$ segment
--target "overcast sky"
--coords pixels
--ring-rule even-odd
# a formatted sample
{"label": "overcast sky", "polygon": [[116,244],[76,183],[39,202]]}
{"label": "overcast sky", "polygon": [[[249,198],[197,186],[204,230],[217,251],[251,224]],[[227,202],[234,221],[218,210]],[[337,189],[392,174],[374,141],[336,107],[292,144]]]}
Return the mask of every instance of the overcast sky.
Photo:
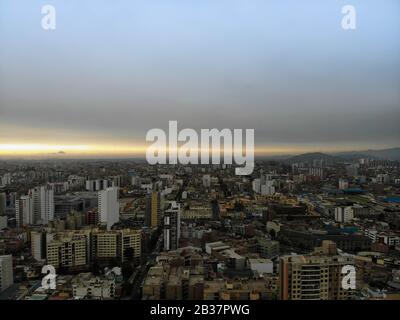
{"label": "overcast sky", "polygon": [[[399,146],[400,125],[400,1],[396,0],[269,0],[66,0],[0,0],[0,143],[5,151],[8,145],[84,145],[127,146],[144,145],[146,132],[153,127],[167,128],[169,120],[178,120],[179,128],[254,128],[257,146],[276,151],[305,150],[345,150]],[[357,30],[347,32],[341,28],[341,7],[346,4],[353,4],[357,11]],[[53,4],[57,11],[56,31],[44,31],[41,27],[41,5]]]}

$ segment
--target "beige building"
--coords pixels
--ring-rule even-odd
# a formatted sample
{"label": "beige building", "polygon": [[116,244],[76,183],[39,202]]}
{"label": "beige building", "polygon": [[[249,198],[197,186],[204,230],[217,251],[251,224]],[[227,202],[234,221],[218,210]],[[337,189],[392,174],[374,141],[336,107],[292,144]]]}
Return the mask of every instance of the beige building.
{"label": "beige building", "polygon": [[286,256],[280,258],[280,299],[285,300],[345,300],[350,299],[354,296],[355,290],[343,288],[342,284],[343,274],[341,273],[342,269],[345,265],[349,265],[354,266],[354,260],[352,256],[338,255],[335,242],[329,241],[323,241],[322,247],[316,248],[315,253],[310,255]]}
{"label": "beige building", "polygon": [[147,299],[156,300],[160,300],[162,296],[162,289],[164,278],[164,270],[162,266],[154,266],[149,269],[149,270],[147,275],[145,279],[142,291],[142,296],[146,298]]}
{"label": "beige building", "polygon": [[211,219],[212,217],[212,209],[209,203],[207,202],[203,203],[199,202],[200,203],[195,203],[191,202],[193,203],[188,203],[188,204],[185,208],[182,213],[182,220],[186,220],[205,219]]}
{"label": "beige building", "polygon": [[86,253],[87,249],[86,237],[77,235],[69,236],[65,235],[61,235],[55,239],[48,242],[47,245],[47,263],[56,267],[70,267],[83,266],[87,264]]}
{"label": "beige building", "polygon": [[127,260],[129,254],[127,250],[129,248],[133,249],[133,257],[138,259],[141,255],[141,230],[126,229],[121,230],[115,230],[105,231],[103,230],[92,233],[92,258],[97,259],[103,260],[112,259],[119,259],[123,262]]}
{"label": "beige building", "polygon": [[4,255],[0,256],[0,292],[4,291],[6,289],[12,285],[13,285],[13,269],[12,256],[10,255]]}

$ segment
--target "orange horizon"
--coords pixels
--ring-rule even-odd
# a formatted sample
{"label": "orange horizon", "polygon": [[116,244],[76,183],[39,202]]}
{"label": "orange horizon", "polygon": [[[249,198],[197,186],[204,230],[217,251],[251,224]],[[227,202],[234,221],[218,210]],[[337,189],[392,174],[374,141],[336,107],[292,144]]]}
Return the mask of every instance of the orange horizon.
{"label": "orange horizon", "polygon": [[[0,156],[4,157],[45,156],[53,156],[57,155],[67,157],[74,156],[72,157],[105,156],[130,156],[128,155],[144,156],[149,145],[113,145],[109,144],[105,145],[87,144],[65,144],[61,145],[40,143],[33,143],[29,144],[0,144]],[[329,146],[296,145],[294,146],[259,146],[255,148],[255,155],[280,155],[313,152],[330,152],[357,151],[358,148],[350,146],[343,147]],[[201,153],[200,147],[197,151]],[[385,146],[379,148],[385,148]]]}

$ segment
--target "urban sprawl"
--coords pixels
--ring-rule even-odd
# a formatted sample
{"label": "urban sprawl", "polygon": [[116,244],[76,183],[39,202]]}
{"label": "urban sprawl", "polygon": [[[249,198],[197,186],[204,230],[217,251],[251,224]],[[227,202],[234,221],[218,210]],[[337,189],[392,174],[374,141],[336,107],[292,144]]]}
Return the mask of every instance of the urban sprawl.
{"label": "urban sprawl", "polygon": [[[313,153],[272,160],[256,159],[253,175],[237,176],[233,165],[150,165],[140,159],[96,160],[51,159],[45,160],[14,160],[0,162],[0,300],[130,299],[137,300],[343,300],[400,299],[400,162],[379,158],[346,158],[318,153]],[[356,274],[355,289],[342,286],[343,266],[355,266]],[[56,272],[54,289],[42,285],[44,266],[53,266]]]}

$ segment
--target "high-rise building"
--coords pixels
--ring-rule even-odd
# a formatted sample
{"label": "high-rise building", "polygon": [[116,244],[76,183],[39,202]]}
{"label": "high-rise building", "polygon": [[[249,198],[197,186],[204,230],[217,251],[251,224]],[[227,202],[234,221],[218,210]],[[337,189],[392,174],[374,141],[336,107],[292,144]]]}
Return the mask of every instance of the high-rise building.
{"label": "high-rise building", "polygon": [[86,183],[86,190],[89,191],[97,191],[104,190],[110,187],[114,187],[114,186],[111,181],[110,181],[106,179],[97,179],[95,180],[87,180]]}
{"label": "high-rise building", "polygon": [[18,227],[20,227],[24,225],[33,224],[35,223],[34,208],[34,201],[32,192],[29,192],[29,194],[25,196],[21,196],[19,200],[16,200],[16,223]]}
{"label": "high-rise building", "polygon": [[180,204],[175,201],[168,201],[166,204],[166,209],[164,213],[164,224],[163,229],[164,249],[165,251],[174,250],[178,249],[179,245],[180,233],[180,217],[181,215]]}
{"label": "high-rise building", "polygon": [[6,193],[0,193],[0,216],[6,214]]}
{"label": "high-rise building", "polygon": [[343,277],[342,270],[345,265],[354,265],[353,256],[338,255],[335,242],[329,241],[323,241],[322,247],[315,250],[314,254],[308,255],[285,256],[280,258],[280,298],[283,300],[341,300],[350,299],[354,297],[355,290],[342,287],[342,281]]}
{"label": "high-rise building", "polygon": [[8,219],[6,215],[2,216],[1,214],[0,216],[0,230],[2,230],[6,228],[7,228],[8,224]]}
{"label": "high-rise building", "polygon": [[46,249],[45,236],[46,236],[45,232],[37,231],[31,231],[31,252],[34,259],[38,261],[44,260],[46,256],[45,257]]}
{"label": "high-rise building", "polygon": [[338,222],[345,223],[350,221],[354,219],[354,217],[353,208],[349,206],[350,207],[336,207],[335,210],[335,221]]}
{"label": "high-rise building", "polygon": [[43,231],[45,230],[42,230],[38,231],[31,231],[31,252],[34,259],[38,261],[42,261],[46,260],[47,249],[47,244],[54,239],[54,233],[48,232]]}
{"label": "high-rise building", "polygon": [[11,184],[11,174],[9,173],[7,173],[3,175],[0,180],[0,185],[2,186],[6,186],[10,184]]}
{"label": "high-rise building", "polygon": [[13,285],[13,271],[12,256],[10,255],[4,255],[0,256],[0,292],[4,291],[6,289],[12,285]]}
{"label": "high-rise building", "polygon": [[62,236],[47,243],[47,264],[54,266],[55,268],[62,267],[71,267],[84,266],[87,262],[86,258],[87,246],[86,237],[78,235],[71,236]]}
{"label": "high-rise building", "polygon": [[46,224],[54,219],[54,189],[52,185],[48,184],[40,187],[40,214],[42,224]]}
{"label": "high-rise building", "polygon": [[257,193],[261,193],[261,180],[259,179],[254,179],[252,183],[252,187],[253,191]]}
{"label": "high-rise building", "polygon": [[[28,196],[31,199],[33,208],[33,216],[28,217],[26,216],[27,221],[23,220],[25,224],[46,224],[54,219],[54,212],[55,208],[54,203],[54,188],[51,184],[47,184],[47,185],[35,187],[29,191],[28,195],[20,198],[26,201]],[[21,213],[19,216],[21,220]],[[25,210],[24,211],[25,216]],[[18,220],[18,214],[17,217]]]}
{"label": "high-rise building", "polygon": [[[124,230],[114,230],[106,231],[102,230],[92,233],[91,240],[91,259],[102,261],[117,259],[123,262],[129,259],[131,253],[133,258],[139,258],[141,255],[141,230],[122,229]],[[129,247],[131,252],[130,254],[128,249]]]}
{"label": "high-rise building", "polygon": [[275,191],[274,181],[270,180],[266,180],[265,184],[261,185],[261,195],[272,195],[276,192]]}
{"label": "high-rise building", "polygon": [[111,187],[104,190],[99,191],[98,196],[98,204],[100,216],[100,222],[107,225],[107,230],[110,230],[112,226],[119,221],[119,201],[118,199],[119,191],[118,187]]}
{"label": "high-rise building", "polygon": [[114,231],[102,231],[94,232],[91,237],[91,245],[92,243],[91,250],[92,250],[91,255],[91,260],[108,260],[116,258],[118,256],[117,252],[118,245],[117,247],[118,241],[118,233]]}
{"label": "high-rise building", "polygon": [[162,221],[161,220],[161,200],[160,193],[157,191],[153,191],[147,196],[146,205],[146,209],[145,222],[147,226],[152,227],[156,227],[160,225]]}
{"label": "high-rise building", "polygon": [[119,239],[118,243],[121,261],[122,263],[129,260],[131,258],[139,258],[141,255],[141,232],[138,230],[124,229],[119,231]]}
{"label": "high-rise building", "polygon": [[321,167],[312,167],[310,168],[309,169],[309,173],[310,175],[320,177],[322,180],[324,177],[324,169]]}

